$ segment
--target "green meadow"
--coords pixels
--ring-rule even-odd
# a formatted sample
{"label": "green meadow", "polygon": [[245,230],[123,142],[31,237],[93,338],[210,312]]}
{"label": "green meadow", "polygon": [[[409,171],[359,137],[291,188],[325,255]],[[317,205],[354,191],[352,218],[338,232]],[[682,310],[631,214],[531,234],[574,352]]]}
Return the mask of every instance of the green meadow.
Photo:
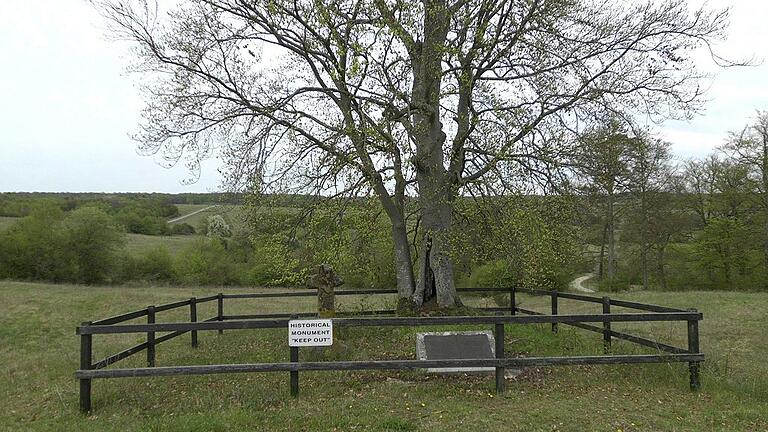
{"label": "green meadow", "polygon": [[[768,344],[765,313],[768,308],[768,294],[725,292],[647,292],[615,294],[622,298],[686,308],[694,306],[705,314],[701,326],[701,345],[707,359],[703,366],[703,389],[696,394],[689,390],[686,364],[532,368],[507,381],[507,392],[497,396],[491,376],[460,376],[442,377],[416,372],[301,372],[301,396],[290,398],[287,373],[275,373],[94,380],[92,413],[85,415],[78,412],[78,386],[73,374],[79,362],[79,341],[73,331],[79,322],[185,298],[220,292],[244,292],[244,288],[109,287],[0,282],[0,363],[2,367],[0,426],[2,430],[225,431],[235,430],[294,431],[306,430],[433,431],[493,430],[538,431],[758,431],[768,429]],[[190,348],[188,334],[157,347],[157,366],[282,361],[288,356],[285,330],[253,331],[200,332],[200,347]],[[601,336],[565,326],[555,335],[545,325],[507,326],[506,351],[514,356],[598,354],[601,349]],[[346,329],[341,334],[344,345],[338,358],[357,359],[414,358],[416,328],[389,328],[384,330]],[[315,307],[313,298],[228,301],[225,313],[309,311]],[[613,327],[685,346],[684,324],[655,323]],[[94,359],[102,358],[143,340],[144,335],[94,336]],[[338,309],[351,310],[375,306],[391,306],[392,298],[362,296],[343,299]],[[562,300],[560,313],[596,311],[599,306]],[[545,311],[547,306],[543,298],[520,296],[521,307]],[[185,309],[158,314],[158,322],[186,320]],[[144,352],[111,367],[144,367]],[[649,352],[626,343],[614,342],[617,353]],[[200,318],[215,315],[215,302],[199,306]],[[491,300],[473,296],[465,301],[478,306]],[[302,352],[302,359],[314,358],[311,352]]]}

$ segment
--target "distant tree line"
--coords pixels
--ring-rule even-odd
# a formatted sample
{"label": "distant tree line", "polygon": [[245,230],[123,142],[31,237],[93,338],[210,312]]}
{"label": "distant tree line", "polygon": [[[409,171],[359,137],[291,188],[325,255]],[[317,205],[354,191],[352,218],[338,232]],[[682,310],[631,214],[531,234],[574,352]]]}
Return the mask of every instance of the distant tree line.
{"label": "distant tree line", "polygon": [[595,272],[604,287],[617,289],[633,285],[663,289],[718,289],[755,290],[768,288],[768,137],[768,114],[759,111],[756,119],[741,131],[730,133],[724,145],[706,157],[678,162],[672,159],[667,143],[642,130],[633,130],[613,120],[602,123],[583,134],[575,170],[585,216],[581,222],[589,236],[583,242],[597,246]]}
{"label": "distant tree line", "polygon": [[[724,145],[705,158],[675,161],[667,142],[617,116],[601,119],[583,131],[572,145],[569,161],[562,169],[566,174],[557,194],[518,193],[495,196],[463,196],[457,199],[445,251],[452,258],[458,286],[526,286],[549,289],[565,288],[573,274],[594,270],[602,287],[609,290],[640,286],[647,289],[680,290],[700,289],[765,290],[768,286],[768,114],[761,112],[744,129],[730,134]],[[21,194],[1,194],[0,215],[25,216],[0,233],[0,278],[96,283],[122,283],[134,281],[182,285],[245,285],[268,286],[302,285],[308,269],[321,262],[333,265],[350,287],[390,288],[396,285],[393,239],[382,207],[373,197],[348,199],[285,194],[242,197],[247,221],[235,230],[225,216],[212,216],[200,227],[198,239],[174,254],[163,246],[136,257],[125,250],[125,232],[166,233],[167,219],[179,214],[172,201],[160,195],[72,196]],[[413,260],[418,260],[419,217],[407,217],[405,227]],[[405,199],[403,212],[416,215],[417,200]]]}
{"label": "distant tree line", "polygon": [[126,248],[126,228],[120,222],[120,214],[111,214],[99,205],[85,205],[66,212],[48,201],[37,202],[28,215],[0,232],[0,278],[90,284],[115,284],[135,281],[170,284],[219,285],[247,285],[248,264],[252,259],[251,248],[244,239],[228,238],[230,234],[221,217],[215,218],[215,228],[208,228],[209,236],[201,237],[173,256],[166,247],[155,248],[140,256],[131,255]]}
{"label": "distant tree line", "polygon": [[[168,220],[180,215],[177,204],[217,204],[240,205],[246,201],[246,195],[238,193],[186,193],[178,194],[144,193],[0,193],[0,217],[25,217],[40,207],[55,208],[67,212],[83,206],[96,206],[113,216],[119,224],[123,226],[128,233],[151,235],[183,235],[194,234],[198,228],[205,234],[206,224],[194,227],[186,223],[167,224]],[[316,204],[320,199],[308,195],[294,194],[275,194],[270,197],[274,205],[282,207],[302,207]]]}
{"label": "distant tree line", "polygon": [[[303,284],[308,270],[318,263],[331,264],[343,277],[348,288],[392,288],[395,284],[393,250],[385,216],[377,202],[370,199],[316,201],[313,206],[284,206],[289,200],[282,196],[267,197],[271,205],[249,204],[248,222],[235,230],[224,215],[209,216],[193,242],[174,253],[163,245],[137,255],[126,250],[126,229],[116,214],[99,205],[84,205],[66,212],[53,203],[43,200],[26,216],[0,233],[0,278],[93,284],[123,284],[128,283],[181,285],[298,286]],[[466,286],[500,286],[521,285],[558,288],[567,283],[572,274],[584,269],[576,228],[570,224],[573,218],[572,206],[568,198],[546,197],[510,197],[478,200],[464,199],[457,213],[457,229],[452,237],[450,251],[457,265],[458,284]],[[408,228],[414,236],[420,228],[417,222]]]}
{"label": "distant tree line", "polygon": [[98,207],[82,207],[65,213],[57,207],[49,205],[38,205],[26,216],[10,227],[0,232],[0,277],[33,280],[43,280],[56,282],[97,283],[113,281],[121,262],[121,255],[125,242],[124,230],[115,222],[114,218]]}
{"label": "distant tree line", "polygon": [[172,199],[173,195],[157,194],[47,194],[25,193],[6,193],[0,195],[0,216],[13,217],[23,217],[31,214],[38,208],[56,209],[64,212],[68,212],[83,207],[98,207],[115,218],[116,222],[124,227],[130,233],[153,235],[188,234],[194,233],[194,228],[185,224],[169,225],[166,220],[180,215],[178,209],[174,203],[178,198]]}

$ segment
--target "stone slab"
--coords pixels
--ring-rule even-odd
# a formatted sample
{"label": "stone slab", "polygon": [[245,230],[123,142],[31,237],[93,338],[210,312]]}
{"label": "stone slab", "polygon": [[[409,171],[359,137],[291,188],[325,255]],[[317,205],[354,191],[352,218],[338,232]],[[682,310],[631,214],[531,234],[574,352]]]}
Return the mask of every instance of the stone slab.
{"label": "stone slab", "polygon": [[[452,331],[448,332],[437,332],[417,333],[417,359],[422,360],[465,359],[490,359],[495,358],[495,341],[492,331]],[[454,368],[428,368],[426,372],[435,373],[488,373],[496,370],[492,367],[468,367]]]}

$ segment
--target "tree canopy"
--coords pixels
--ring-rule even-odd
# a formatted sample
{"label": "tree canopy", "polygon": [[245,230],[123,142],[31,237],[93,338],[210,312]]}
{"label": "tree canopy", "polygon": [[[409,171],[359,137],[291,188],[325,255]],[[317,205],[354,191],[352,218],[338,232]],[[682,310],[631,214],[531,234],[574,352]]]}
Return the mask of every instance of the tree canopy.
{"label": "tree canopy", "polygon": [[[426,0],[415,2],[400,0],[268,0],[186,0],[166,11],[146,0],[94,0],[96,6],[112,25],[112,35],[132,41],[136,50],[135,69],[147,76],[147,104],[141,130],[136,137],[146,153],[160,152],[173,161],[184,159],[195,169],[200,160],[217,152],[225,161],[229,186],[264,192],[289,191],[337,196],[376,195],[391,222],[400,301],[418,306],[433,298],[442,307],[456,304],[452,265],[446,239],[456,198],[461,195],[493,193],[523,182],[541,192],[557,183],[558,169],[567,159],[567,136],[580,130],[584,120],[604,111],[640,112],[655,118],[689,114],[701,106],[701,77],[689,55],[724,35],[728,11],[688,10],[685,0],[631,2],[578,0]],[[418,198],[417,249],[411,249],[405,205],[407,195]]]}

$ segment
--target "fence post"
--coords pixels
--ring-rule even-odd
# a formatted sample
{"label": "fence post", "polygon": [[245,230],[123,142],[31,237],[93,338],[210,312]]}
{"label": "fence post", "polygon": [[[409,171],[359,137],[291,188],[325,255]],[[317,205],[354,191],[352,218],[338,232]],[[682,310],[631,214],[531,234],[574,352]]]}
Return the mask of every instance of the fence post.
{"label": "fence post", "polygon": [[[688,351],[692,354],[698,354],[700,351],[699,342],[698,319],[693,319],[688,320]],[[689,363],[690,385],[691,391],[698,391],[701,387],[699,371],[700,362],[694,361]],[[689,309],[689,312],[697,312],[697,309]]]}
{"label": "fence post", "polygon": [[[495,341],[495,355],[496,359],[502,359],[505,357],[504,348],[505,330],[504,323],[496,323],[494,335]],[[495,377],[496,393],[502,393],[505,391],[505,368],[498,365],[495,369]]]}
{"label": "fence post", "polygon": [[[558,315],[558,293],[556,290],[552,290],[554,291],[551,291],[551,314],[554,315]],[[554,321],[551,326],[553,334],[558,332],[558,324]]]}
{"label": "fence post", "polygon": [[[290,371],[290,393],[292,397],[297,397],[299,393],[299,375],[298,371]],[[299,360],[299,347],[290,347],[290,363],[297,363]],[[297,319],[299,315],[291,315],[291,320]]]}
{"label": "fence post", "polygon": [[[603,321],[603,333],[604,353],[606,354],[611,351],[612,338],[611,331],[611,321]],[[610,308],[611,304],[610,302],[610,298],[606,296],[607,297],[602,297],[602,310],[603,314],[610,314],[611,312]]]}
{"label": "fence post", "polygon": [[516,315],[516,291],[514,285],[510,290],[510,314],[512,315]]}
{"label": "fence post", "polygon": [[[148,367],[155,367],[155,332],[151,331],[147,333],[147,363]],[[155,306],[147,306],[147,324],[155,324]]]}
{"label": "fence post", "polygon": [[[221,322],[223,319],[224,314],[223,311],[223,293],[218,293],[217,298],[217,321]],[[223,330],[219,328],[218,333],[218,335],[223,334]]]}
{"label": "fence post", "polygon": [[[80,370],[88,370],[92,368],[92,334],[80,334]],[[79,380],[79,384],[80,412],[89,412],[91,409],[91,379],[81,378]],[[82,322],[80,327],[90,326],[92,322]]]}
{"label": "fence post", "polygon": [[[197,322],[197,318],[196,297],[192,297],[190,300],[190,322],[194,323]],[[198,334],[197,330],[191,330],[191,345],[193,348],[198,346]]]}

